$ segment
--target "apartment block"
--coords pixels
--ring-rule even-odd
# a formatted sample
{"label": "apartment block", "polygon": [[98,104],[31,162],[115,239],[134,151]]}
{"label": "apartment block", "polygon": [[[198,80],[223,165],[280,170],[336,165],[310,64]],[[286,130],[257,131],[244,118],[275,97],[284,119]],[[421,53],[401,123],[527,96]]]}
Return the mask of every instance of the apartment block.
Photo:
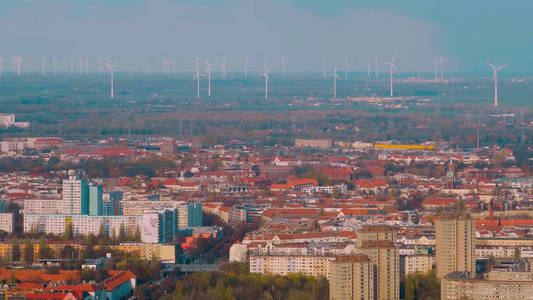
{"label": "apartment block", "polygon": [[476,273],[475,252],[476,245],[475,228],[475,223],[468,214],[452,214],[439,217],[436,223],[436,255],[437,277],[442,279],[446,275],[453,272],[466,272],[470,277],[474,278]]}
{"label": "apartment block", "polygon": [[250,272],[254,273],[280,275],[286,275],[290,273],[302,273],[311,276],[323,276],[329,280],[330,274],[330,262],[335,260],[335,257],[331,256],[275,256],[265,255],[263,256],[250,256]]}
{"label": "apartment block", "polygon": [[330,300],[351,300],[356,299],[367,300],[371,300],[375,299],[374,282],[375,277],[373,263],[364,255],[355,255],[351,256],[338,256],[335,260],[330,263]]}

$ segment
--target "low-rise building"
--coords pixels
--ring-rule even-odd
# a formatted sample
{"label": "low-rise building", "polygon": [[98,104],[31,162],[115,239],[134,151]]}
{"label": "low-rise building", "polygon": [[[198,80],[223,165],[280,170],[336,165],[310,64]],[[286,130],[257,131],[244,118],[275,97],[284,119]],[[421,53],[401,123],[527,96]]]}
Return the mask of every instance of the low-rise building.
{"label": "low-rise building", "polygon": [[[512,274],[507,274],[504,276],[497,274],[491,276],[489,271],[488,280],[474,279],[468,277],[467,274],[460,272],[454,272],[445,276],[441,281],[441,299],[454,300],[466,299],[479,300],[515,299],[530,299],[533,294],[533,282],[531,276],[527,277],[522,275],[518,276],[518,280],[514,280]],[[508,273],[516,273],[514,272],[505,272]]]}
{"label": "low-rise building", "polygon": [[266,255],[262,256],[250,256],[250,272],[254,273],[280,275],[286,275],[292,273],[302,273],[311,276],[322,276],[329,279],[330,275],[330,262],[335,260],[335,257],[331,256],[277,256]]}
{"label": "low-rise building", "polygon": [[14,228],[14,222],[13,213],[0,213],[0,231],[4,231],[7,232],[12,233]]}

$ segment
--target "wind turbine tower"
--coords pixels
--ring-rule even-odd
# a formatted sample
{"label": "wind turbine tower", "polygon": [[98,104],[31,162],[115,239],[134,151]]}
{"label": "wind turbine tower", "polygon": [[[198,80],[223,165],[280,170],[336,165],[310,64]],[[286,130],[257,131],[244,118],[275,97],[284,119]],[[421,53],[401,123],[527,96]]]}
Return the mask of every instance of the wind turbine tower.
{"label": "wind turbine tower", "polygon": [[206,59],[205,61],[206,67],[206,71],[208,75],[208,96],[211,96],[211,67],[215,65],[214,64],[210,64]]}
{"label": "wind turbine tower", "polygon": [[348,58],[344,58],[343,60],[344,64],[344,77],[346,81],[348,78],[348,72],[349,62]]}
{"label": "wind turbine tower", "polygon": [[248,74],[248,58],[246,57],[241,58],[243,59],[244,65],[244,74],[245,80],[247,80]]}
{"label": "wind turbine tower", "polygon": [[268,102],[268,89],[269,73],[269,69],[265,69],[265,72],[261,74],[259,74],[259,76],[263,76],[265,79],[265,101]]}
{"label": "wind turbine tower", "polygon": [[41,74],[44,75],[45,73],[45,66],[46,60],[44,56],[41,58],[42,67]]}
{"label": "wind turbine tower", "polygon": [[438,78],[438,73],[439,57],[437,56],[435,56],[434,71],[434,79],[437,80]]}
{"label": "wind turbine tower", "polygon": [[114,98],[114,67],[115,69],[116,65],[109,63],[108,62],[107,66],[110,73],[110,86],[111,84],[110,91],[110,98]]}
{"label": "wind turbine tower", "polygon": [[176,61],[175,59],[171,59],[170,62],[170,64],[172,75],[175,75],[176,73]]}
{"label": "wind turbine tower", "polygon": [[370,77],[370,69],[371,59],[369,58],[365,58],[365,59],[367,62],[367,77]]}
{"label": "wind turbine tower", "polygon": [[336,99],[336,80],[339,79],[340,81],[340,77],[337,74],[337,68],[335,65],[333,73],[329,74],[330,77],[333,77],[333,99]]}
{"label": "wind turbine tower", "polygon": [[263,57],[263,73],[266,73],[268,60],[268,56],[264,56],[266,57]]}
{"label": "wind turbine tower", "polygon": [[326,55],[326,57],[322,57],[323,65],[323,79],[326,80],[327,63],[328,58]]}
{"label": "wind turbine tower", "polygon": [[80,57],[78,58],[79,62],[79,73],[80,75],[84,72],[82,72],[84,64],[84,60],[83,57]]}
{"label": "wind turbine tower", "polygon": [[286,71],[286,60],[289,58],[281,56],[281,71],[282,79],[285,79]]}
{"label": "wind turbine tower", "polygon": [[16,66],[17,74],[19,77],[21,74],[21,64],[23,61],[22,57],[18,56],[16,57],[14,57],[13,62]]}
{"label": "wind turbine tower", "polygon": [[378,75],[378,57],[374,55],[375,69],[375,76],[377,79]]}
{"label": "wind turbine tower", "polygon": [[56,63],[56,58],[54,57],[52,57],[52,62],[53,74],[55,75],[57,74]]}
{"label": "wind turbine tower", "polygon": [[390,62],[385,63],[386,65],[390,65],[390,97],[393,97],[393,71],[396,70],[397,72],[397,69],[394,64],[394,62],[395,56],[393,56]]}
{"label": "wind turbine tower", "polygon": [[220,58],[222,58],[221,68],[222,74],[223,79],[224,78],[226,78],[227,64],[228,57],[226,56]]}
{"label": "wind turbine tower", "polygon": [[494,89],[494,107],[498,107],[498,81],[497,72],[502,69],[507,67],[507,65],[503,65],[498,67],[494,66],[492,63],[488,62],[487,63],[493,70]]}
{"label": "wind turbine tower", "polygon": [[194,77],[192,78],[197,80],[197,99],[199,99],[200,91],[200,77],[205,75],[199,73],[199,67],[198,63],[199,59],[196,57],[194,61],[195,65],[195,69],[196,73]]}
{"label": "wind turbine tower", "polygon": [[104,61],[100,58],[97,59],[98,65],[98,73],[101,73],[103,69],[103,66],[102,61]]}
{"label": "wind turbine tower", "polygon": [[440,67],[440,78],[442,81],[443,77],[443,70],[444,62],[446,61],[444,57],[441,55],[439,59]]}

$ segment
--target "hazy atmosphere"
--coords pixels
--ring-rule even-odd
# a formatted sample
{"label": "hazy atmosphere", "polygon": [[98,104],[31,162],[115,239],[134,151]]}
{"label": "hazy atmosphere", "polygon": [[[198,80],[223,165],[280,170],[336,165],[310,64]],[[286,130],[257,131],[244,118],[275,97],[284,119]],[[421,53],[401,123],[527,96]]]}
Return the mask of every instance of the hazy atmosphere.
{"label": "hazy atmosphere", "polygon": [[2,47],[0,54],[30,56],[36,61],[41,55],[54,56],[66,67],[66,61],[70,56],[111,57],[123,70],[130,66],[140,69],[151,63],[156,71],[162,57],[176,57],[178,69],[190,69],[193,56],[212,57],[229,56],[228,70],[242,67],[241,56],[250,57],[250,67],[260,68],[262,57],[269,56],[272,69],[279,68],[279,56],[288,56],[287,67],[294,71],[320,70],[320,57],[328,56],[333,65],[345,57],[350,58],[352,70],[365,70],[364,58],[376,55],[384,61],[396,54],[398,70],[423,72],[432,71],[434,57],[439,54],[446,57],[448,71],[475,72],[486,71],[485,61],[489,60],[510,65],[509,72],[526,73],[533,67],[533,41],[530,37],[533,27],[528,20],[533,9],[533,3],[527,0],[505,1],[416,0],[394,1],[347,1],[296,0],[282,1],[225,0],[203,0],[195,1],[163,0],[147,1],[141,0],[119,1],[51,0],[47,1],[27,0],[5,0],[0,3],[0,40]]}
{"label": "hazy atmosphere", "polygon": [[0,300],[503,300],[532,299],[533,288],[533,0],[4,0],[0,0]]}

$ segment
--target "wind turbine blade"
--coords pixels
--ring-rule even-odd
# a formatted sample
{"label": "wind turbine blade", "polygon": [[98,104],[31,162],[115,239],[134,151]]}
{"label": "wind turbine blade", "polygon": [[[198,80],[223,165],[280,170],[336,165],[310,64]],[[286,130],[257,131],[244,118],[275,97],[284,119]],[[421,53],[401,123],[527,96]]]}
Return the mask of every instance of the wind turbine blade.
{"label": "wind turbine blade", "polygon": [[496,69],[496,68],[492,63],[488,62],[487,63],[492,69]]}

